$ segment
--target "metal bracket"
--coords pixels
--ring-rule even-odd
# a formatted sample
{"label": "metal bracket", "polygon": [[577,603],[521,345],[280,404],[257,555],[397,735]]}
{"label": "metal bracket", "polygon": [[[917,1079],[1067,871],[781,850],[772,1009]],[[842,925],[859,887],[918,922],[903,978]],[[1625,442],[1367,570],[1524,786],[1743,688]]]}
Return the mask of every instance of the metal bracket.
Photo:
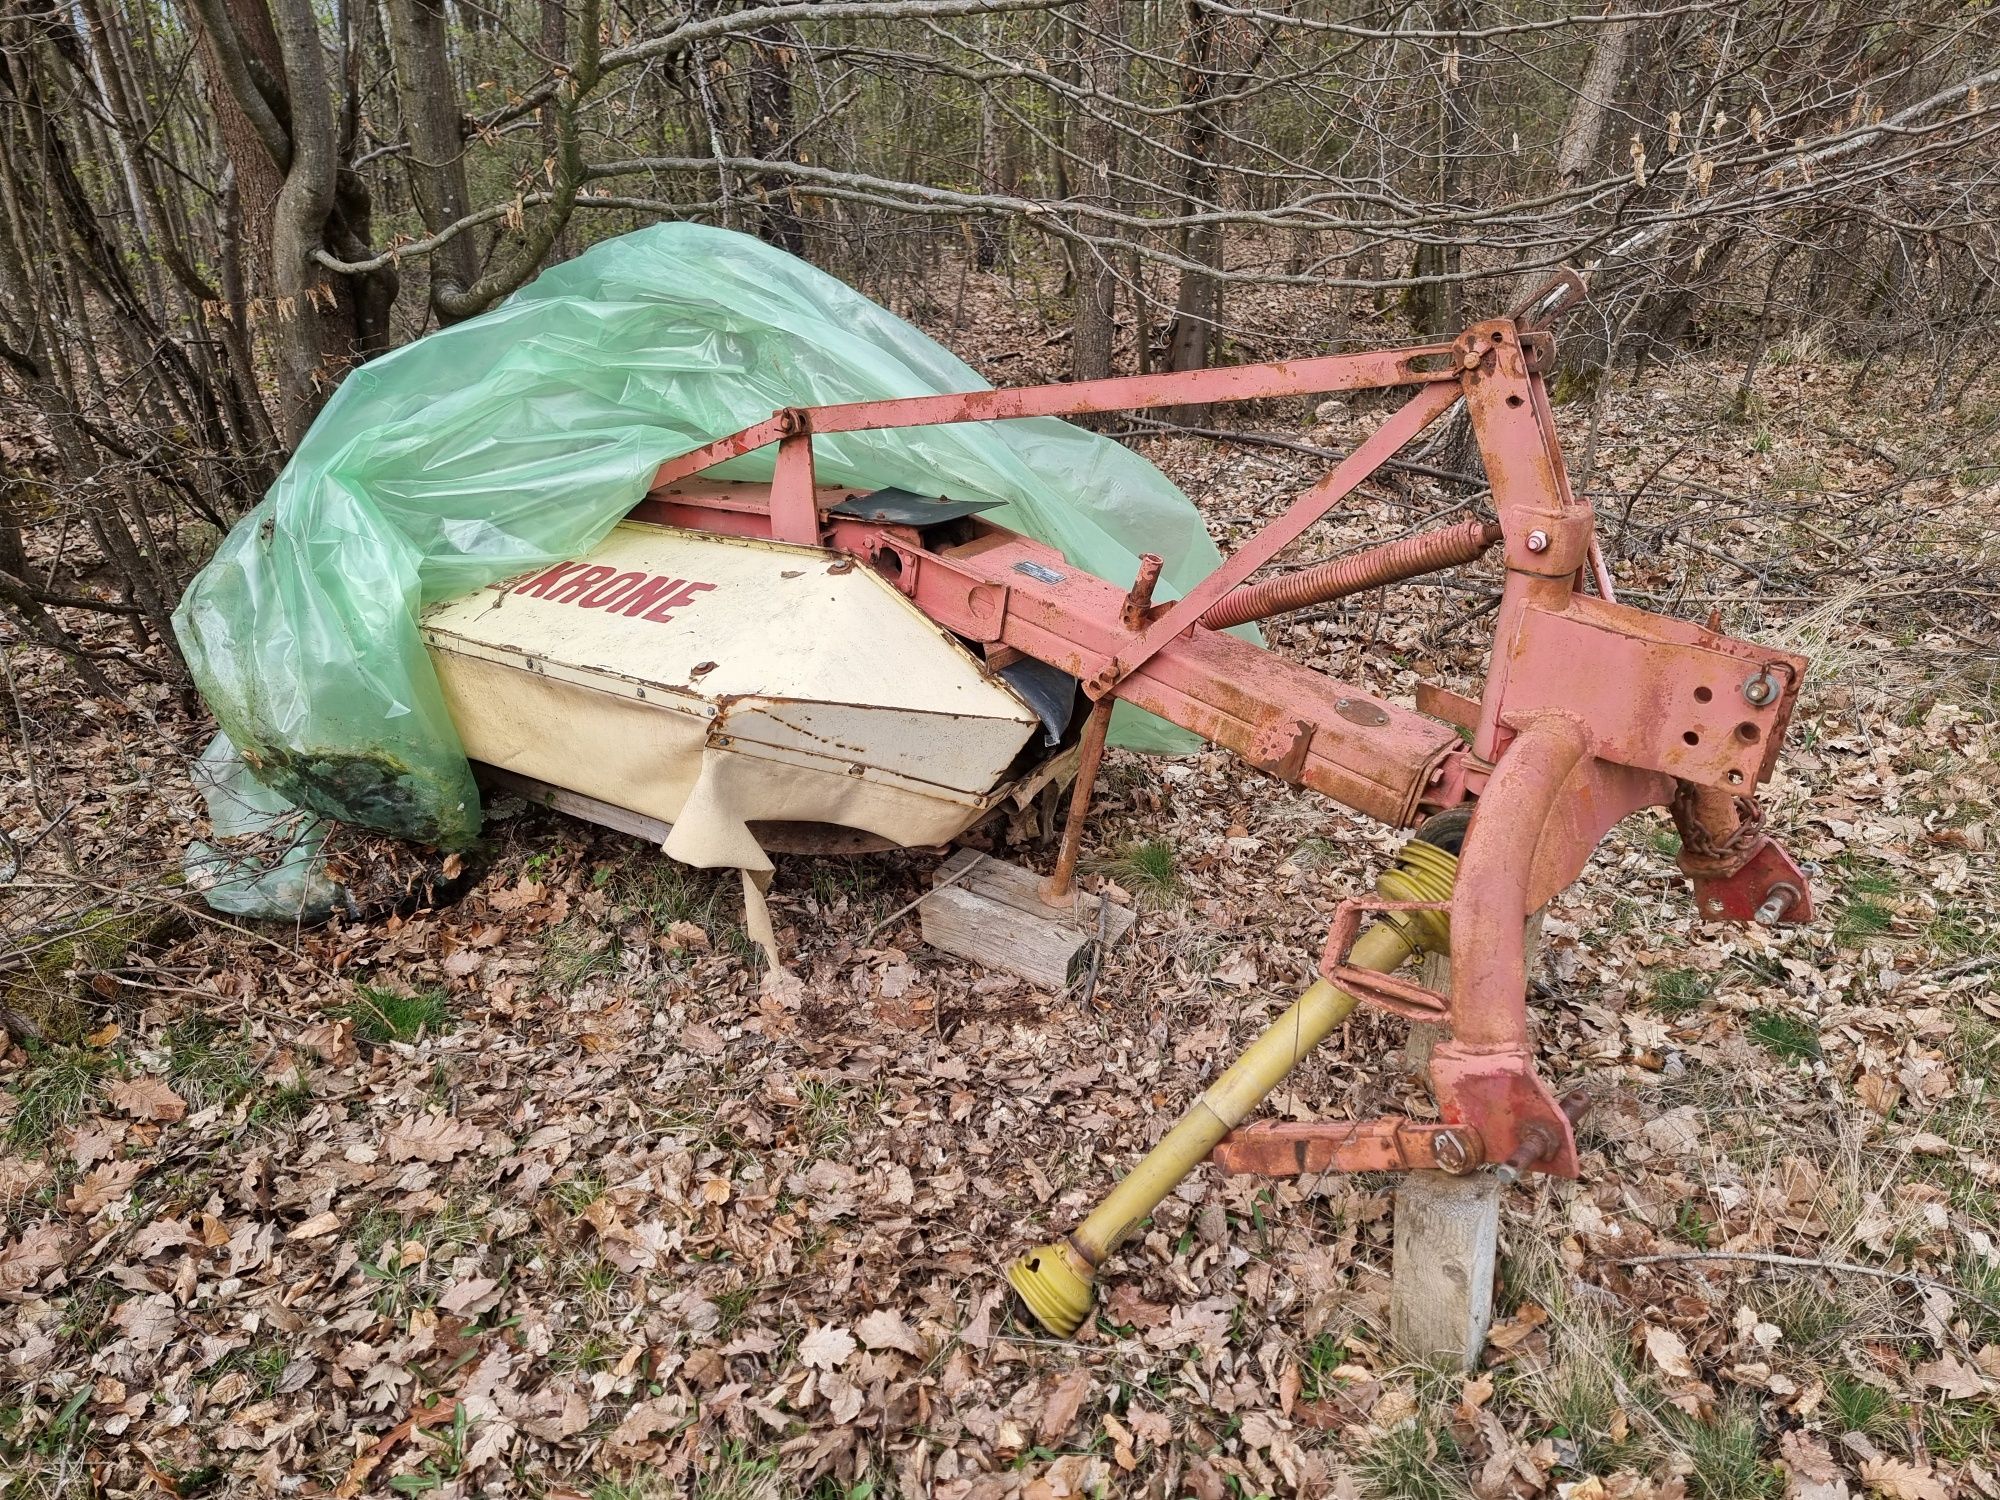
{"label": "metal bracket", "polygon": [[1766,836],[1760,839],[1747,860],[1727,876],[1690,875],[1697,908],[1703,920],[1771,925],[1801,925],[1813,921],[1815,909],[1808,878],[1784,848]]}
{"label": "metal bracket", "polygon": [[1467,1126],[1414,1121],[1403,1117],[1386,1117],[1364,1122],[1260,1122],[1231,1131],[1214,1148],[1209,1159],[1226,1172],[1245,1175],[1284,1176],[1332,1172],[1437,1171],[1466,1176],[1486,1160],[1479,1131]]}
{"label": "metal bracket", "polygon": [[1804,660],[1680,621],[1582,595],[1571,595],[1564,610],[1525,609],[1510,649],[1503,713],[1511,718],[1551,709],[1573,713],[1589,723],[1598,757],[1705,785],[1745,790],[1771,775],[1805,665]]}
{"label": "metal bracket", "polygon": [[1447,997],[1414,981],[1350,965],[1346,960],[1365,916],[1421,912],[1449,914],[1450,903],[1393,901],[1373,896],[1355,896],[1342,901],[1336,909],[1319,968],[1322,977],[1364,1003],[1411,1020],[1439,1024],[1448,1022],[1451,1007]]}

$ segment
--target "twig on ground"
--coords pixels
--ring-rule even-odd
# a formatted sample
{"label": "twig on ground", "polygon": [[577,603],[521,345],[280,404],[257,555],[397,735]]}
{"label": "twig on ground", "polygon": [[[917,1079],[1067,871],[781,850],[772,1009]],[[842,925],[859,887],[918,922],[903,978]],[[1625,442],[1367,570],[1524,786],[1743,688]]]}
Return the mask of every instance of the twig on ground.
{"label": "twig on ground", "polygon": [[876,923],[863,937],[864,943],[870,941],[880,932],[920,905],[926,899],[937,892],[957,883],[970,873],[975,865],[969,864],[964,868],[945,880],[932,885],[919,895]]}

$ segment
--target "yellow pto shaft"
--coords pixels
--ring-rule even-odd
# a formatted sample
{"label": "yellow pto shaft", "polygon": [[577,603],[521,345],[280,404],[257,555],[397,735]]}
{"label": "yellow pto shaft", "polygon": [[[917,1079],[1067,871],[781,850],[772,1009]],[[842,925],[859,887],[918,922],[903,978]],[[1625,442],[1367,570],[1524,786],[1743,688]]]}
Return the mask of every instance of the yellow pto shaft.
{"label": "yellow pto shaft", "polygon": [[[1357,997],[1319,978],[1217,1078],[1172,1129],[1067,1238],[1028,1252],[1007,1267],[1006,1276],[1040,1324],[1058,1337],[1071,1337],[1091,1309],[1096,1270],[1230,1131],[1250,1116],[1283,1078],[1357,1006]],[[1440,911],[1392,913],[1372,923],[1355,941],[1347,961],[1354,966],[1386,974],[1421,949],[1442,950],[1449,942],[1448,925]],[[1376,884],[1383,898],[1396,901],[1448,901],[1457,862],[1451,853],[1413,838]]]}

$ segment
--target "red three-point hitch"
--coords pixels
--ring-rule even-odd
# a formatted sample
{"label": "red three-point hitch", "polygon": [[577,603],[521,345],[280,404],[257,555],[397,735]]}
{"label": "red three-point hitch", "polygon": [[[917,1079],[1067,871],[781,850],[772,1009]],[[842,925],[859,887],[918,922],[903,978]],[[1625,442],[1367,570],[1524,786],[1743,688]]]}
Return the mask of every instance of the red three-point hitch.
{"label": "red three-point hitch", "polygon": [[[1669,808],[1683,838],[1681,861],[1704,919],[1799,924],[1813,917],[1812,891],[1798,866],[1765,829],[1753,792],[1772,774],[1807,664],[1801,657],[1619,603],[1595,535],[1593,511],[1566,476],[1544,377],[1554,355],[1550,334],[1503,317],[1473,325],[1452,343],[1212,370],[786,411],[672,461],[659,470],[649,508],[677,524],[825,546],[877,569],[932,619],[996,661],[1026,655],[1074,676],[1097,710],[1085,718],[1084,765],[1053,884],[1061,891],[1074,868],[1109,704],[1124,700],[1190,729],[1263,771],[1417,835],[1373,897],[1344,902],[1334,921],[1316,985],[1214,1084],[1146,1161],[1070,1237],[1020,1260],[1009,1273],[1044,1324],[1066,1333],[1089,1305],[1090,1273],[1188,1169],[1211,1156],[1228,1170],[1262,1173],[1418,1169],[1576,1175],[1573,1121],[1534,1068],[1526,1009],[1525,920],[1572,882],[1612,825],[1645,806]],[[1155,559],[1128,585],[1082,573],[1051,548],[967,515],[936,528],[827,514],[815,500],[811,442],[817,435],[957,422],[1068,415],[1401,387],[1413,392],[1379,429],[1180,599],[1154,604]],[[1260,649],[1224,629],[1474,559],[1497,545],[1504,571],[1485,683],[1476,700],[1428,685],[1409,708]],[[1489,480],[1494,520],[1452,525],[1309,568],[1252,580],[1407,443],[1462,401]],[[1441,1119],[1239,1126],[1300,1055],[1360,1003],[1445,1026],[1429,1067]],[[779,460],[766,499],[717,501],[680,485],[709,466],[775,442]],[[1449,995],[1388,973],[1415,950],[1450,945]]]}

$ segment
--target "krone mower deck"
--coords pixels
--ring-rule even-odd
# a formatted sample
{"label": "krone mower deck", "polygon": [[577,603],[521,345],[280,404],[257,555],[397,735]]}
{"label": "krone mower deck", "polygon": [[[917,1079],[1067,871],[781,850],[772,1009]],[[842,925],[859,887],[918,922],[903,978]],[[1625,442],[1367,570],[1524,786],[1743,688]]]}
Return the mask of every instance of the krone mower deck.
{"label": "krone mower deck", "polygon": [[[1036,768],[1085,701],[1070,818],[1044,899],[1067,906],[1112,703],[1125,699],[1209,739],[1259,770],[1416,833],[1373,894],[1350,897],[1334,911],[1317,981],[1207,1091],[1153,1151],[1072,1234],[1011,1265],[1008,1275],[1042,1324],[1065,1336],[1087,1315],[1096,1268],[1198,1162],[1259,1174],[1400,1170],[1577,1175],[1572,1119],[1535,1070],[1525,1011],[1524,921],[1576,878],[1608,829],[1639,808],[1670,808],[1698,913],[1710,921],[1802,923],[1814,913],[1807,879],[1765,830],[1753,790],[1772,774],[1807,664],[1800,657],[1618,603],[1586,501],[1570,491],[1544,383],[1554,342],[1522,317],[1482,321],[1450,343],[1205,371],[783,411],[662,465],[649,496],[597,554],[429,612],[425,627],[472,756],[674,824],[667,847],[738,837],[752,818],[838,825],[909,845],[950,839]],[[981,520],[974,505],[816,487],[812,443],[821,434],[1392,388],[1411,394],[1377,431],[1179,601],[1152,600],[1160,560],[1147,556],[1129,588],[1077,570],[1053,549]],[[1506,568],[1485,683],[1476,699],[1424,684],[1412,709],[1225,635],[1226,628],[1470,561],[1496,546]],[[1391,456],[1463,400],[1485,466],[1497,521],[1457,523],[1315,566],[1251,580]],[[1358,1004],[1449,1029],[1429,1064],[1440,1119],[1244,1124],[1279,1079]],[[777,467],[768,486],[703,479],[711,466],[773,444]],[[1419,949],[1449,954],[1449,994],[1392,973]],[[501,672],[535,674],[533,694],[502,693]]]}

